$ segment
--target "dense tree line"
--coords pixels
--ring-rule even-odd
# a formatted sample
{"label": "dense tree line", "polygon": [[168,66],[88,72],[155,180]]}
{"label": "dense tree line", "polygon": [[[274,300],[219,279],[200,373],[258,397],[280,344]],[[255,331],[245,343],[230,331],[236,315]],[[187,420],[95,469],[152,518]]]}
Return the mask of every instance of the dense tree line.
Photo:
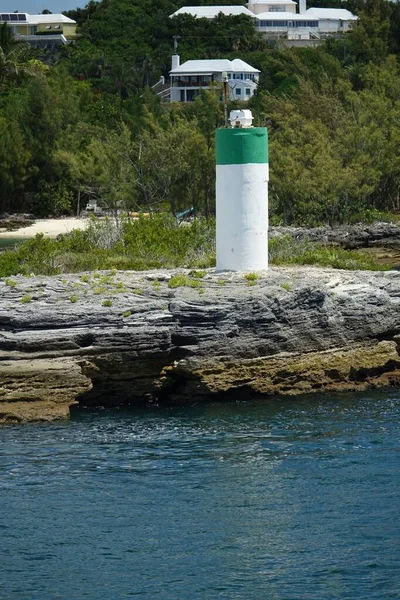
{"label": "dense tree line", "polygon": [[315,1],[314,5],[347,7],[361,17],[354,30],[343,39],[329,41],[318,48],[282,49],[258,36],[250,19],[244,16],[198,20],[184,15],[170,20],[168,16],[185,2],[169,0],[91,0],[85,8],[67,13],[79,23],[80,40],[62,50],[52,62],[13,37],[7,25],[0,26],[0,212],[34,209],[40,215],[76,212],[92,197],[111,209],[126,208],[149,211],[170,211],[174,214],[193,206],[198,214],[211,215],[214,210],[214,129],[224,123],[218,88],[205,92],[190,105],[163,105],[150,88],[163,75],[168,75],[174,36],[179,36],[179,50],[182,60],[211,57],[242,58],[262,71],[258,92],[250,102],[258,125],[268,125],[270,138],[271,212],[272,222],[299,223],[341,222],[400,210],[400,5],[383,0]]}

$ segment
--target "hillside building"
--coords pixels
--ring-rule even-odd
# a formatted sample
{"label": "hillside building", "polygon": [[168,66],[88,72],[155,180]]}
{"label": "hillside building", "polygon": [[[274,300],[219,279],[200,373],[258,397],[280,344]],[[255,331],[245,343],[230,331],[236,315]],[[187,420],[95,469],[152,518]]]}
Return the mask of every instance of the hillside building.
{"label": "hillside building", "polygon": [[[169,16],[174,17],[178,15],[187,14],[197,18],[214,18],[221,13],[232,16],[240,14],[244,14],[252,18],[255,29],[268,39],[281,39],[306,41],[323,39],[329,37],[338,37],[349,31],[352,26],[358,18],[349,11],[344,9],[306,8],[306,0],[299,0],[298,4],[293,0],[250,0],[246,8],[242,6],[229,6],[183,7]],[[299,11],[295,10],[299,4]]]}
{"label": "hillside building", "polygon": [[196,60],[190,60],[180,65],[180,58],[176,53],[172,58],[172,69],[170,73],[170,102],[192,102],[202,89],[208,89],[216,83],[222,90],[222,82],[226,75],[228,83],[227,89],[230,100],[248,101],[254,94],[257,88],[260,72],[244,61],[239,59],[230,60],[224,59]]}
{"label": "hillside building", "polygon": [[10,26],[15,36],[29,42],[31,45],[39,47],[52,47],[65,44],[76,39],[76,29],[77,25],[75,21],[62,14],[49,14],[31,15],[27,13],[0,13],[0,25],[5,22]]}

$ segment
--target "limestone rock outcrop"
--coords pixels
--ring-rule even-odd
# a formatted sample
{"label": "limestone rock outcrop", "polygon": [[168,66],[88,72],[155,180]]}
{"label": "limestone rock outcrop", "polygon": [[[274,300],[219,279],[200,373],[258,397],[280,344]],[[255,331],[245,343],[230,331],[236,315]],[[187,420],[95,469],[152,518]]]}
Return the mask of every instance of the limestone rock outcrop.
{"label": "limestone rock outcrop", "polygon": [[64,418],[76,403],[86,406],[112,406],[143,403],[189,403],[216,398],[243,398],[260,394],[295,394],[312,392],[363,389],[400,383],[400,272],[355,272],[300,267],[296,268],[273,268],[253,279],[240,274],[206,272],[193,277],[183,270],[182,286],[175,288],[168,285],[172,272],[125,272],[25,278],[21,276],[0,280],[0,422],[18,422]]}
{"label": "limestone rock outcrop", "polygon": [[363,224],[345,225],[332,227],[324,226],[314,228],[298,227],[272,227],[269,232],[269,238],[279,237],[286,235],[290,236],[298,240],[308,240],[312,242],[324,243],[330,246],[335,245],[340,246],[346,249],[354,249],[372,247],[400,247],[400,227],[397,223],[379,222],[375,222],[370,224]]}

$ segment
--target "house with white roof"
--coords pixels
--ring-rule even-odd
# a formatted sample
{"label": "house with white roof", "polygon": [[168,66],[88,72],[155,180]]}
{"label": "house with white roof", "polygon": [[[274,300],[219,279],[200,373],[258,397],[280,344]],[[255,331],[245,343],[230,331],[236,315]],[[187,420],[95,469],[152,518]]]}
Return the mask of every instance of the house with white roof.
{"label": "house with white roof", "polygon": [[230,100],[248,101],[254,94],[257,88],[260,71],[240,59],[229,60],[225,59],[193,60],[187,61],[181,65],[179,56],[175,54],[172,58],[172,69],[170,73],[170,102],[189,102],[195,100],[202,89],[207,89],[216,84],[220,86],[222,94],[222,84],[225,77],[227,78],[227,92]]}
{"label": "house with white roof", "polygon": [[77,25],[75,21],[62,14],[49,14],[31,15],[27,13],[0,13],[0,24],[6,22],[10,27],[15,36],[29,42],[31,45],[44,47],[45,46],[55,46],[67,43],[77,38],[76,29]]}
{"label": "house with white roof", "polygon": [[306,8],[306,0],[299,0],[299,12],[296,12],[297,2],[293,0],[249,0],[247,7],[230,6],[182,7],[170,16],[173,17],[182,14],[190,14],[197,18],[214,18],[221,12],[227,15],[243,14],[252,17],[256,30],[268,38],[274,38],[292,40],[316,40],[334,35],[335,36],[342,35],[348,31],[357,20],[356,16],[349,11],[344,9]]}
{"label": "house with white roof", "polygon": [[310,8],[303,13],[309,18],[318,20],[318,26],[320,34],[343,33],[349,31],[353,23],[359,19],[349,11],[344,9]]}
{"label": "house with white roof", "polygon": [[308,18],[306,14],[302,14],[283,12],[276,13],[271,18],[271,13],[268,12],[257,15],[256,27],[257,31],[266,35],[266,37],[283,37],[292,40],[301,40],[320,39],[319,26],[319,22],[317,18]]}

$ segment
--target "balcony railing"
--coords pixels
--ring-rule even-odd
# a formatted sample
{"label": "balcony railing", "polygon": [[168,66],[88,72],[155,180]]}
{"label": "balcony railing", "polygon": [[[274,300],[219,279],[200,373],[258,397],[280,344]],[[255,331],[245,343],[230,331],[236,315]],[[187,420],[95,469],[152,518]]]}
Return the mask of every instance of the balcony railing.
{"label": "balcony railing", "polygon": [[197,81],[195,82],[182,79],[172,79],[171,82],[171,86],[174,87],[186,87],[190,88],[195,87],[195,88],[204,87],[208,87],[214,82],[210,81],[203,81],[205,82]]}

